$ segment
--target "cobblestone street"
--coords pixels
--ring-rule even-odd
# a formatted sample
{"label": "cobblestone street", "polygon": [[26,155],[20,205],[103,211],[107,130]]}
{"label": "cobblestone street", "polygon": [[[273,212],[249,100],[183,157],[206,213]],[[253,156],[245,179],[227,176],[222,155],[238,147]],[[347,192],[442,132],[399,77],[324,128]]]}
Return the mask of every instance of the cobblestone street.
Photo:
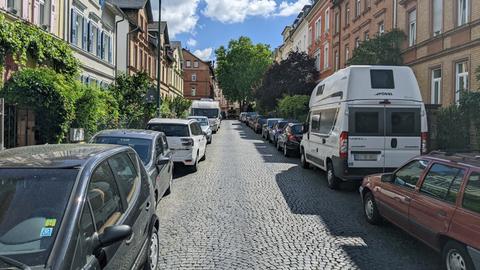
{"label": "cobblestone street", "polygon": [[322,171],[301,169],[298,158],[285,158],[272,145],[267,143],[238,121],[224,121],[218,134],[214,135],[213,142],[208,148],[206,161],[200,162],[198,173],[186,174],[184,167],[177,170],[172,193],[163,199],[159,205],[161,248],[161,269],[410,269],[441,269],[440,255],[391,224],[378,227],[370,225],[364,220],[359,195],[355,187],[347,188],[335,192],[328,188]]}

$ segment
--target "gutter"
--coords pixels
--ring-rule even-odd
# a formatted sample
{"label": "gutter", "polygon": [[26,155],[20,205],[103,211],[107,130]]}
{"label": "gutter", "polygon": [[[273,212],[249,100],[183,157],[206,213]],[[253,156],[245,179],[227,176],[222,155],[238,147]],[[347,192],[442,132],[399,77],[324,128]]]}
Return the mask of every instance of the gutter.
{"label": "gutter", "polygon": [[397,28],[397,0],[393,0],[394,7],[393,8],[393,27],[394,29]]}

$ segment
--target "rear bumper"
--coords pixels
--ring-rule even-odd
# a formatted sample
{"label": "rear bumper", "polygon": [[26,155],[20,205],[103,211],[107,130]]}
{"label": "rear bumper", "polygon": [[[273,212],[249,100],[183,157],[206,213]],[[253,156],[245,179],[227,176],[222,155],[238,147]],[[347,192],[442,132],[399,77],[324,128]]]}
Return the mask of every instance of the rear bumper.
{"label": "rear bumper", "polygon": [[293,151],[298,151],[299,153],[300,149],[300,142],[295,142],[287,141],[285,145],[288,150]]}
{"label": "rear bumper", "polygon": [[350,181],[357,182],[362,181],[365,176],[373,174],[382,173],[392,172],[397,168],[348,168],[347,160],[336,157],[332,157],[332,163],[336,177],[337,177],[345,181]]}
{"label": "rear bumper", "polygon": [[193,155],[193,149],[185,150],[181,150],[175,149],[177,150],[173,150],[172,161],[176,163],[182,163],[185,165],[194,165],[195,163],[195,159]]}

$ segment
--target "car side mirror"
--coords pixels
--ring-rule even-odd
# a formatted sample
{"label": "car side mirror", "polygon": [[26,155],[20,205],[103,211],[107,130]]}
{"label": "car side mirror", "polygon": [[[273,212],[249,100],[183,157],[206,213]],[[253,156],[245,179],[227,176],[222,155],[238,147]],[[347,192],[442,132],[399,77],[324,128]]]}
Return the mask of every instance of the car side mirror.
{"label": "car side mirror", "polygon": [[168,164],[170,162],[170,158],[166,157],[159,157],[157,160],[156,165],[158,166],[162,166]]}
{"label": "car side mirror", "polygon": [[381,177],[381,181],[383,182],[390,183],[394,181],[394,179],[393,174],[383,174]]}
{"label": "car side mirror", "polygon": [[132,230],[130,226],[126,225],[115,225],[117,226],[112,226],[105,228],[104,232],[98,235],[98,238],[95,244],[96,249],[107,247],[111,245],[124,240],[128,238],[132,235]]}
{"label": "car side mirror", "polygon": [[303,129],[302,130],[303,134],[304,134],[308,133],[309,129],[309,124],[308,123],[304,123],[303,125]]}

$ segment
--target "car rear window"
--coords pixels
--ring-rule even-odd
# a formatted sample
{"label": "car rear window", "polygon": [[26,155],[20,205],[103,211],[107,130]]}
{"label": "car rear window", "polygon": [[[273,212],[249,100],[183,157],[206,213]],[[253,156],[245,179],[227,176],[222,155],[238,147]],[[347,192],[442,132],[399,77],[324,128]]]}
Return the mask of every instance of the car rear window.
{"label": "car rear window", "polygon": [[468,182],[465,189],[463,197],[463,208],[473,211],[480,214],[480,173],[476,172],[474,172],[468,177]]}
{"label": "car rear window", "polygon": [[168,137],[188,137],[190,136],[188,126],[184,124],[149,124],[146,129],[163,132]]}
{"label": "car rear window", "polygon": [[393,70],[370,70],[370,74],[371,84],[372,89],[395,89]]}
{"label": "car rear window", "polygon": [[123,145],[132,147],[137,153],[142,161],[145,165],[149,163],[151,158],[151,154],[152,140],[133,138],[115,137],[103,136],[99,136],[94,139],[94,143],[104,144],[108,144]]}
{"label": "car rear window", "polygon": [[292,125],[291,130],[293,134],[298,135],[302,134],[303,129],[303,125],[299,124],[297,125]]}
{"label": "car rear window", "polygon": [[408,109],[401,109],[387,109],[386,113],[387,115],[386,128],[386,132],[387,136],[421,136],[421,123],[420,109],[414,109],[416,108]]}
{"label": "car rear window", "polygon": [[433,165],[427,174],[421,188],[420,187],[420,192],[429,196],[435,198],[453,203],[455,203],[459,191],[464,176],[465,170],[458,168],[438,163]]}

